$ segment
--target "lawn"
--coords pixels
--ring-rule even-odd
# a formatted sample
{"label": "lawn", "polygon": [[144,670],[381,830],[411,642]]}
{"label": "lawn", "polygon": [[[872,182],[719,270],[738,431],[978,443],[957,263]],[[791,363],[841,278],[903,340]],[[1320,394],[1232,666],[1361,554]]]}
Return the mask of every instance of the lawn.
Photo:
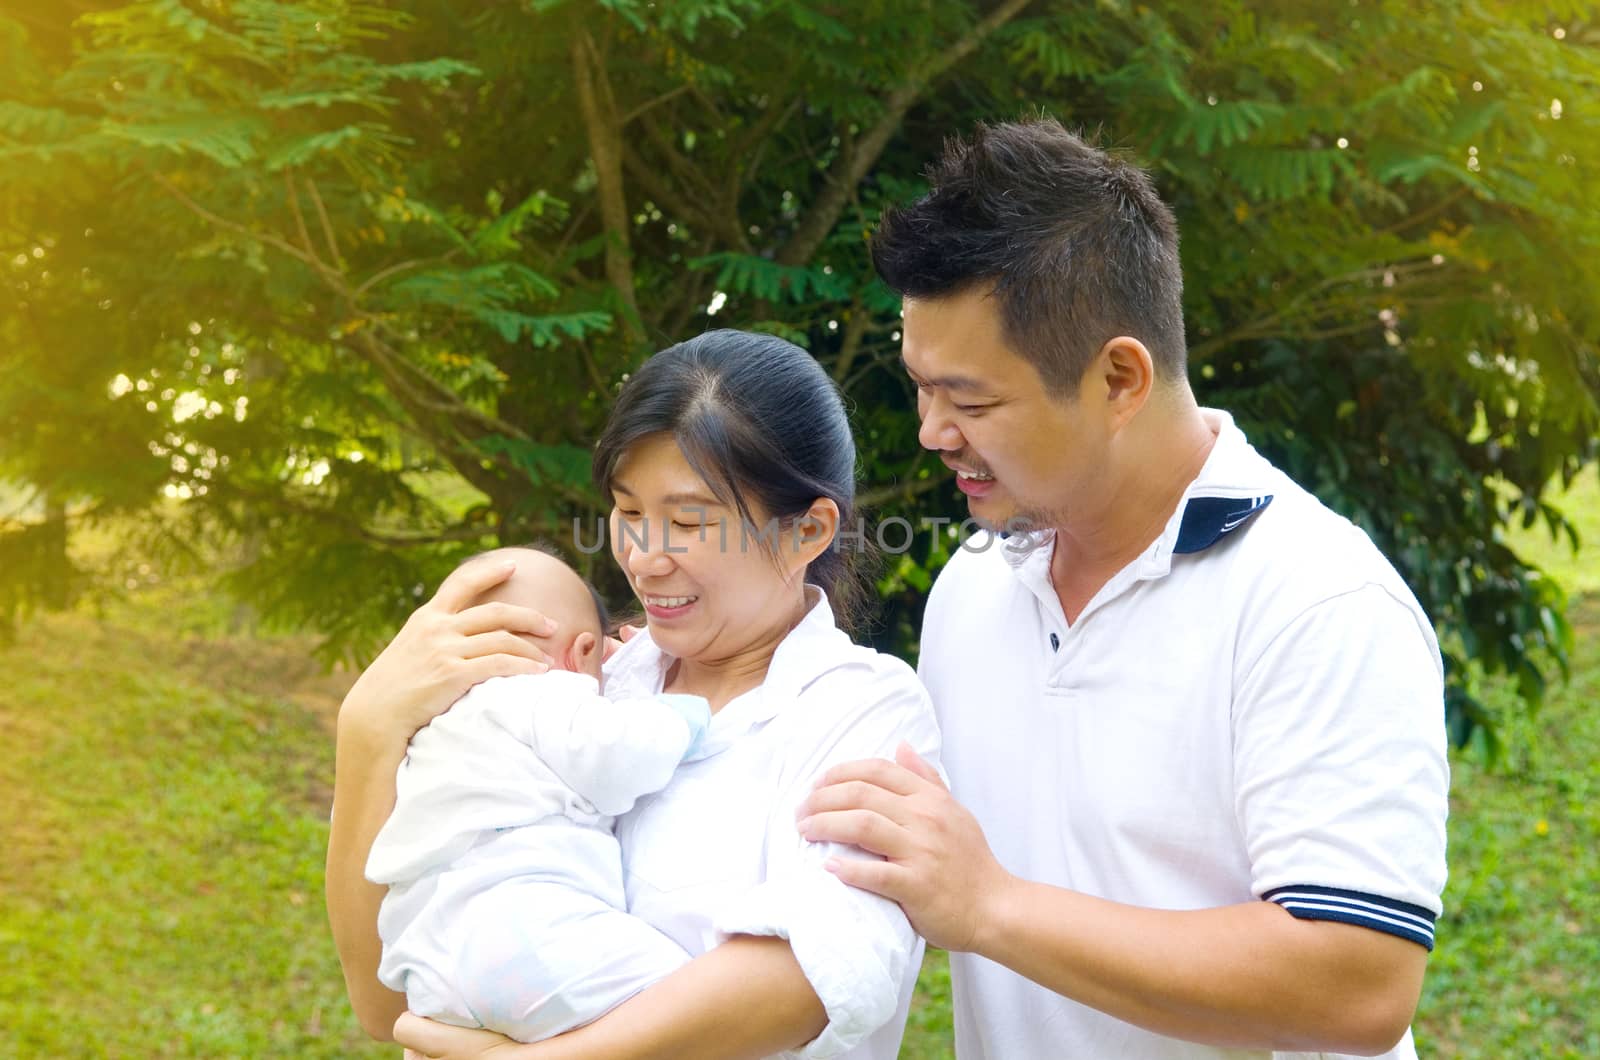
{"label": "lawn", "polygon": [[322,868],[332,762],[327,716],[331,700],[299,644],[163,633],[163,612],[138,617],[121,608],[117,617],[52,616],[36,622],[0,654],[0,667],[11,677],[0,699],[0,779],[10,808],[0,820],[0,954],[0,1057],[394,1057],[395,1050],[367,1046],[349,1013],[322,906]]}
{"label": "lawn", "polygon": [[[0,820],[0,955],[0,1057],[394,1057],[394,1049],[364,1043],[347,1007],[323,912],[321,875],[332,764],[330,718],[348,676],[318,674],[303,640],[229,634],[229,617],[193,585],[170,584],[145,571],[130,599],[104,609],[38,618],[0,649],[0,666],[10,678],[0,699],[0,780],[10,809]],[[1502,697],[1508,753],[1496,768],[1456,755],[1450,828],[1452,873],[1416,1030],[1425,1056],[1500,1057],[1600,1057],[1600,782],[1593,767],[1600,740],[1600,620],[1600,493],[1588,482],[1568,502],[1587,532],[1583,556],[1562,556],[1535,536],[1513,538],[1570,587],[1583,590],[1571,611],[1579,642],[1572,675],[1534,719],[1519,716]],[[903,1057],[950,1057],[947,972],[937,953],[926,963]]]}

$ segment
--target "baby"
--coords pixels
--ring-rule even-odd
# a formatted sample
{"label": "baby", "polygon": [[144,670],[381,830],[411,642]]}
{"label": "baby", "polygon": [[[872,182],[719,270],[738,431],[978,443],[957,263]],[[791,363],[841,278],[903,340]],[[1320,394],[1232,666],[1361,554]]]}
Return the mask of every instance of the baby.
{"label": "baby", "polygon": [[468,561],[515,558],[515,574],[474,602],[504,601],[535,608],[560,624],[552,671],[545,674],[492,678],[474,687],[412,738],[397,777],[396,807],[372,845],[365,876],[389,887],[377,920],[383,948],[379,979],[405,995],[412,1013],[461,1026],[486,1028],[522,1041],[540,1040],[590,1022],[690,959],[678,945],[626,911],[620,852],[612,822],[641,796],[662,789],[709,724],[709,705],[697,696],[668,696],[612,702],[600,694],[604,612],[593,590],[558,558],[533,549],[502,549]]}

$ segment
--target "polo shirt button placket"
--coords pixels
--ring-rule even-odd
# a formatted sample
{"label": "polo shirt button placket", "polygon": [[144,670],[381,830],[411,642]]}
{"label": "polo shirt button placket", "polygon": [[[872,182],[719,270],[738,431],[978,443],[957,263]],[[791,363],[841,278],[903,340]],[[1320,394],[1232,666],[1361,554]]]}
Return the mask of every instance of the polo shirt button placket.
{"label": "polo shirt button placket", "polygon": [[1045,661],[1046,687],[1053,696],[1071,698],[1072,694],[1072,684],[1067,673],[1068,657],[1073,650],[1070,632],[1066,633],[1056,630],[1049,630],[1046,634],[1046,644],[1048,648]]}

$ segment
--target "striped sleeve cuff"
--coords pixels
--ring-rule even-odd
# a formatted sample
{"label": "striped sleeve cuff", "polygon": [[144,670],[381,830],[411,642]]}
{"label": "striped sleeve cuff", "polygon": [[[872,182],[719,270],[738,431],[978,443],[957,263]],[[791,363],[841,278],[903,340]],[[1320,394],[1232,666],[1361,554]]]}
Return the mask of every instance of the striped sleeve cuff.
{"label": "striped sleeve cuff", "polygon": [[1390,898],[1356,891],[1309,885],[1296,885],[1277,888],[1262,895],[1263,899],[1280,905],[1298,919],[1327,920],[1358,925],[1413,941],[1431,951],[1434,946],[1435,914],[1423,907]]}

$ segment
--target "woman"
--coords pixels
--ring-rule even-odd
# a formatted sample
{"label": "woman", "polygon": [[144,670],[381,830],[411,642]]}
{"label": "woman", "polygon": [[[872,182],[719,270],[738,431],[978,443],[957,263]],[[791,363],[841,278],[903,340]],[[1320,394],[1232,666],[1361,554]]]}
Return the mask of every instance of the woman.
{"label": "woman", "polygon": [[544,655],[521,633],[548,633],[542,615],[501,605],[462,608],[484,586],[484,578],[449,580],[357,682],[339,716],[335,812],[328,859],[328,904],[348,988],[361,1023],[375,1037],[395,1036],[431,1055],[516,1057],[762,1057],[797,1048],[805,1055],[890,1060],[897,1050],[922,949],[898,905],[844,885],[827,871],[828,859],[863,853],[805,842],[795,831],[794,810],[829,765],[867,757],[892,757],[901,741],[935,761],[939,739],[927,695],[904,663],[853,643],[835,625],[830,599],[848,608],[853,594],[847,554],[834,544],[839,525],[853,523],[855,452],[841,400],[830,379],[806,352],[771,336],[716,330],[655,355],[625,385],[594,453],[595,481],[614,504],[610,525],[613,553],[647,613],[647,628],[607,660],[607,694],[689,693],[706,697],[714,713],[706,743],[665,788],[618,821],[629,909],[678,942],[696,959],[592,1024],[543,1043],[521,1046],[482,1031],[463,1031],[401,1015],[405,999],[377,983],[376,911],[384,893],[361,877],[368,849],[393,804],[395,772],[410,736],[475,682],[497,674],[539,671]]}

